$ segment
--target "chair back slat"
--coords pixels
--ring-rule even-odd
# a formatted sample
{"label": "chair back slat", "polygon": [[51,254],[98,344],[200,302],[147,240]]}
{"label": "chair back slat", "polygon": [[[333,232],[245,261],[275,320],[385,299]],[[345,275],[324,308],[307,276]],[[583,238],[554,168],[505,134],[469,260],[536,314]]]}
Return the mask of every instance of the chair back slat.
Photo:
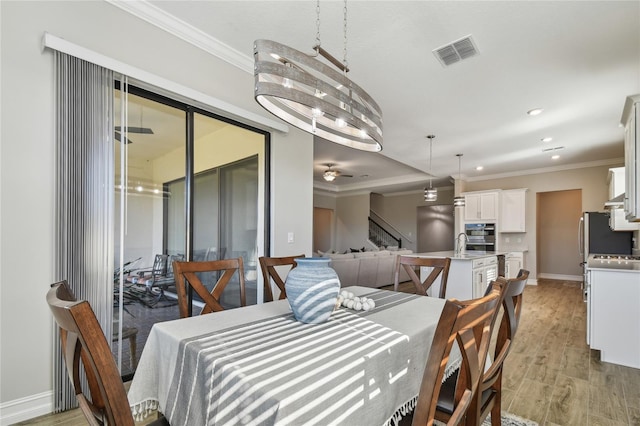
{"label": "chair back slat", "polygon": [[[440,287],[438,297],[444,299],[446,294],[447,283],[451,259],[449,258],[429,258],[409,256],[398,256],[396,260],[394,279],[394,289],[398,292],[401,268],[407,273],[414,285],[417,294],[426,296],[429,289],[434,283],[439,276],[440,278]],[[423,282],[419,277],[420,267],[431,267],[431,271]]]}
{"label": "chair back slat", "polygon": [[[224,310],[224,308],[220,302],[221,297],[225,289],[231,280],[234,274],[238,274],[240,290],[240,306],[246,306],[245,282],[243,262],[242,256],[237,258],[207,261],[197,261],[185,262],[175,261],[173,266],[177,292],[179,309],[181,318],[185,318],[189,316],[189,302],[187,292],[187,285],[191,287],[202,299],[205,305],[200,313],[201,315]],[[207,272],[220,272],[222,273],[210,290],[204,285],[198,273],[204,273]]]}
{"label": "chair back slat", "polygon": [[292,266],[289,271],[297,266],[295,259],[304,258],[304,254],[284,257],[260,257],[259,260],[263,277],[264,285],[264,302],[273,301],[273,294],[270,283],[272,279],[280,291],[279,300],[286,299],[285,283],[277,271],[276,267],[281,266]]}

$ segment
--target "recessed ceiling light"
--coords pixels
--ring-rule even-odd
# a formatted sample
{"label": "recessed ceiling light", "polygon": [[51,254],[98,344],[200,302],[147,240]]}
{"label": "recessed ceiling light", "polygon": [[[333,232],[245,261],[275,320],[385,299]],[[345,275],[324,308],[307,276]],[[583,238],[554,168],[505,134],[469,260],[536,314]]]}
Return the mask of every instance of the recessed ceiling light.
{"label": "recessed ceiling light", "polygon": [[560,158],[560,156],[558,155],[554,155],[550,158],[553,160],[556,160]]}
{"label": "recessed ceiling light", "polygon": [[551,137],[545,137],[541,139],[542,142],[547,143],[552,141],[554,139]]}
{"label": "recessed ceiling light", "polygon": [[478,166],[477,165],[476,170],[479,171],[483,170],[483,166]]}
{"label": "recessed ceiling light", "polygon": [[531,116],[535,116],[538,115],[543,112],[543,109],[541,108],[537,108],[527,111],[527,114]]}

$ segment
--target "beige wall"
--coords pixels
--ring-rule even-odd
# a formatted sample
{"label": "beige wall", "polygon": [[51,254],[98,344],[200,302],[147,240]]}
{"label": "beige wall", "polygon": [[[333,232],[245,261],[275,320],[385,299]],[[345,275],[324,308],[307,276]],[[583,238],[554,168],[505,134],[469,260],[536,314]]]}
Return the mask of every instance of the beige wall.
{"label": "beige wall", "polygon": [[[5,407],[16,401],[36,410],[51,408],[52,374],[53,322],[44,297],[49,284],[64,277],[53,276],[54,201],[54,140],[53,53],[42,49],[41,40],[45,31],[92,50],[254,113],[273,119],[253,98],[253,76],[103,1],[83,2],[15,2],[1,1],[0,6],[1,72],[0,188],[0,415],[4,419],[7,414]],[[271,132],[271,254],[302,253],[311,254],[313,197],[312,190],[313,148],[312,136],[291,127],[289,133]],[[295,243],[287,243],[287,232],[295,232]]]}
{"label": "beige wall", "polygon": [[314,207],[318,207],[323,208],[335,210],[336,208],[336,203],[337,197],[332,194],[324,194],[315,192],[313,197],[313,201]]}
{"label": "beige wall", "polygon": [[368,219],[370,207],[369,200],[369,193],[359,195],[338,197],[336,200],[336,213],[335,217],[336,223],[336,250],[343,252],[351,248],[371,247],[367,244],[368,234]]}
{"label": "beige wall", "polygon": [[438,198],[436,202],[428,203],[424,201],[424,193],[422,190],[404,193],[380,195],[380,193],[371,198],[376,202],[372,203],[372,210],[374,211],[403,235],[403,247],[417,251],[418,207],[429,205],[452,204],[454,195],[453,188],[438,188]]}
{"label": "beige wall", "polygon": [[[500,246],[502,250],[513,250],[523,248],[529,249],[525,254],[525,266],[530,272],[530,277],[535,280],[537,276],[536,239],[536,193],[543,192],[578,189],[582,189],[582,211],[602,211],[604,203],[608,198],[607,176],[609,167],[617,167],[621,164],[613,164],[609,166],[600,166],[536,174],[509,177],[479,181],[467,181],[465,187],[466,191],[497,189],[505,189],[528,188],[526,195],[526,234],[513,234],[507,244],[505,240],[505,235],[501,236]],[[522,240],[518,243],[518,237]],[[577,251],[577,242],[575,250]]]}

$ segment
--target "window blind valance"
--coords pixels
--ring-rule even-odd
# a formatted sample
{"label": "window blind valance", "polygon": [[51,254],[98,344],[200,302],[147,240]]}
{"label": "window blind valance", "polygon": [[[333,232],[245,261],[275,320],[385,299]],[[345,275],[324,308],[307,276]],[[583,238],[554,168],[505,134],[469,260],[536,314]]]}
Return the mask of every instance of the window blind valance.
{"label": "window blind valance", "polygon": [[43,48],[47,48],[70,55],[113,71],[113,72],[127,76],[131,84],[146,88],[150,88],[154,91],[180,101],[194,105],[206,110],[232,118],[240,122],[265,130],[271,129],[286,133],[289,131],[289,126],[218,99],[136,67],[130,65],[75,44],[46,32],[45,31],[42,42]]}

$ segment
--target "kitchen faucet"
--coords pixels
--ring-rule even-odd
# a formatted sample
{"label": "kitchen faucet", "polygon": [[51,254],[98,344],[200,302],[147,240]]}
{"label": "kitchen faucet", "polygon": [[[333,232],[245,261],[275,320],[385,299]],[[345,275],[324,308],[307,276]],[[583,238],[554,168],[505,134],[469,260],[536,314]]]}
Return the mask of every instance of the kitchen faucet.
{"label": "kitchen faucet", "polygon": [[[462,253],[465,247],[468,242],[468,237],[466,233],[464,232],[460,232],[457,236],[455,242],[455,254],[458,255]],[[465,244],[460,244],[460,239],[461,235],[463,238],[463,243]]]}

